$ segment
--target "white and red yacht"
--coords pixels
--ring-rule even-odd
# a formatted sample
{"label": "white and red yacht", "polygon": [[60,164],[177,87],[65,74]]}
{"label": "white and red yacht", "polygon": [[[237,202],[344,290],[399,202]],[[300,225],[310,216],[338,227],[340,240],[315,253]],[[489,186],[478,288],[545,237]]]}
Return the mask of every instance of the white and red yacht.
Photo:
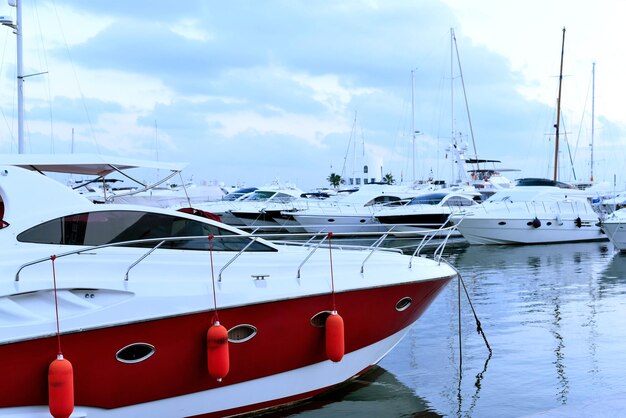
{"label": "white and red yacht", "polygon": [[[225,416],[261,410],[307,399],[366,371],[392,349],[456,273],[447,263],[423,257],[413,257],[389,250],[334,246],[331,235],[315,246],[279,245],[195,214],[159,208],[118,204],[96,205],[66,186],[40,173],[12,165],[0,166],[1,231],[0,236],[0,363],[5,382],[0,393],[0,416],[23,417],[65,416],[80,417],[174,417]],[[224,334],[215,338],[211,331],[224,328]]]}

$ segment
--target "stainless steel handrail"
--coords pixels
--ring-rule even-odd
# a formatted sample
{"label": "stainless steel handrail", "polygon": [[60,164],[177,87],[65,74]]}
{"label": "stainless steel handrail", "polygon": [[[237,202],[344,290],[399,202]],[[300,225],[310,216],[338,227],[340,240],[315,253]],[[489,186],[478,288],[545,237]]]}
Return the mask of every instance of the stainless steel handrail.
{"label": "stainless steel handrail", "polygon": [[[128,246],[144,243],[154,243],[154,245],[128,266],[123,280],[128,282],[130,271],[149,256],[156,250],[162,247],[164,243],[172,241],[185,241],[209,238],[203,234],[202,236],[169,237],[165,238],[151,238],[110,243],[77,249],[34,260],[20,265],[15,275],[15,282],[19,282],[21,272],[27,267],[51,260],[52,257],[63,258],[72,255],[79,255],[106,248]],[[283,245],[297,245],[313,247],[297,268],[297,277],[301,278],[301,269],[317,250],[322,247],[328,238],[328,234],[324,233],[324,238],[318,242],[313,242],[314,239],[319,237],[323,234],[299,233],[272,233],[259,235],[245,234],[220,235],[213,237],[218,239],[247,238],[251,240],[220,269],[218,276],[218,282],[222,281],[222,273],[254,243],[260,238],[267,239],[272,243],[279,244],[279,242],[273,242],[271,238],[298,237],[310,237],[307,241],[298,242],[284,242]],[[360,270],[363,274],[365,265],[375,251],[393,251],[402,253],[402,249],[381,247],[382,243],[387,239],[393,228],[376,239],[374,243],[368,246],[339,244],[341,247],[345,247],[371,250],[361,264]],[[409,263],[410,268],[412,258],[418,254],[434,237],[442,231],[456,229],[447,227],[436,230],[420,230],[420,235],[424,235],[420,243],[414,252]],[[337,237],[348,237],[362,236],[371,237],[373,233],[332,233]],[[449,233],[435,251],[435,256],[440,257],[449,237]],[[393,234],[399,236],[413,236],[415,232],[394,231]]]}

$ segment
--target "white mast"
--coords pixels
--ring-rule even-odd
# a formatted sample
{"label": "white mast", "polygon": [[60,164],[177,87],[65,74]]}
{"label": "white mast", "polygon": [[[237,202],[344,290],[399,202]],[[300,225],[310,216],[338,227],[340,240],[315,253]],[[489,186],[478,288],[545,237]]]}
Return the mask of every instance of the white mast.
{"label": "white mast", "polygon": [[18,154],[24,154],[24,112],[23,89],[24,82],[22,53],[23,47],[22,40],[23,42],[22,31],[22,21],[21,0],[9,0],[9,4],[16,7],[16,19],[15,32],[17,40],[17,71],[18,103]]}
{"label": "white mast", "polygon": [[591,150],[590,160],[590,181],[593,182],[594,180],[594,134],[595,112],[595,61],[592,65],[592,111],[591,138],[591,142],[590,146]]}
{"label": "white mast", "polygon": [[415,149],[416,133],[414,124],[415,124],[414,98],[414,71],[416,70],[411,70],[411,108],[412,116],[411,121],[412,143],[412,179],[414,184],[416,180],[415,165]]}
{"label": "white mast", "polygon": [[18,106],[18,153],[24,153],[23,127],[24,123],[23,85],[23,78],[22,41],[22,23],[21,0],[8,0],[8,5],[16,8],[16,22],[14,23],[8,18],[4,17],[0,17],[0,24],[12,28],[17,40],[17,74]]}

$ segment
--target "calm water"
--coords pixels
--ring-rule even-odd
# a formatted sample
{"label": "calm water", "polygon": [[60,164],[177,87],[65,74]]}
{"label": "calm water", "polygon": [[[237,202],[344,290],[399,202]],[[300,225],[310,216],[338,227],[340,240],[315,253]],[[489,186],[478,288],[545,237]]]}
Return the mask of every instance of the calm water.
{"label": "calm water", "polygon": [[[623,392],[626,410],[626,254],[615,253],[610,243],[604,242],[537,246],[472,246],[449,248],[447,257],[460,271],[474,307],[492,350],[491,356],[482,338],[476,331],[476,323],[465,294],[461,293],[461,345],[459,339],[458,281],[451,283],[414,326],[407,337],[372,372],[347,386],[309,404],[271,416],[324,417],[423,417],[438,416],[461,417],[516,417],[537,413],[561,406],[596,400],[601,403],[603,398]],[[459,345],[462,351],[462,367],[459,361]]]}

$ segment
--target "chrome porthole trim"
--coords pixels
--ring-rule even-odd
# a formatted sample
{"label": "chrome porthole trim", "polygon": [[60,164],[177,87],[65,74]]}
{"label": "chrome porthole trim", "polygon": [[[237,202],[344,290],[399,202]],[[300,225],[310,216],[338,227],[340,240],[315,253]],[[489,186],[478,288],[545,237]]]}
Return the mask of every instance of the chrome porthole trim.
{"label": "chrome porthole trim", "polygon": [[243,343],[251,339],[256,336],[257,332],[257,328],[252,325],[248,324],[240,324],[228,330],[228,341],[234,343]]}
{"label": "chrome porthole trim", "polygon": [[395,307],[397,311],[401,312],[407,309],[412,303],[412,298],[410,297],[404,297],[397,302]]}
{"label": "chrome porthole trim", "polygon": [[123,363],[129,364],[133,364],[141,362],[146,360],[150,357],[155,353],[156,349],[153,345],[146,343],[141,342],[127,345],[121,349],[116,353],[116,359]]}
{"label": "chrome porthole trim", "polygon": [[326,327],[325,326],[327,317],[333,312],[329,311],[321,311],[315,315],[311,318],[310,323],[313,327],[322,328]]}

